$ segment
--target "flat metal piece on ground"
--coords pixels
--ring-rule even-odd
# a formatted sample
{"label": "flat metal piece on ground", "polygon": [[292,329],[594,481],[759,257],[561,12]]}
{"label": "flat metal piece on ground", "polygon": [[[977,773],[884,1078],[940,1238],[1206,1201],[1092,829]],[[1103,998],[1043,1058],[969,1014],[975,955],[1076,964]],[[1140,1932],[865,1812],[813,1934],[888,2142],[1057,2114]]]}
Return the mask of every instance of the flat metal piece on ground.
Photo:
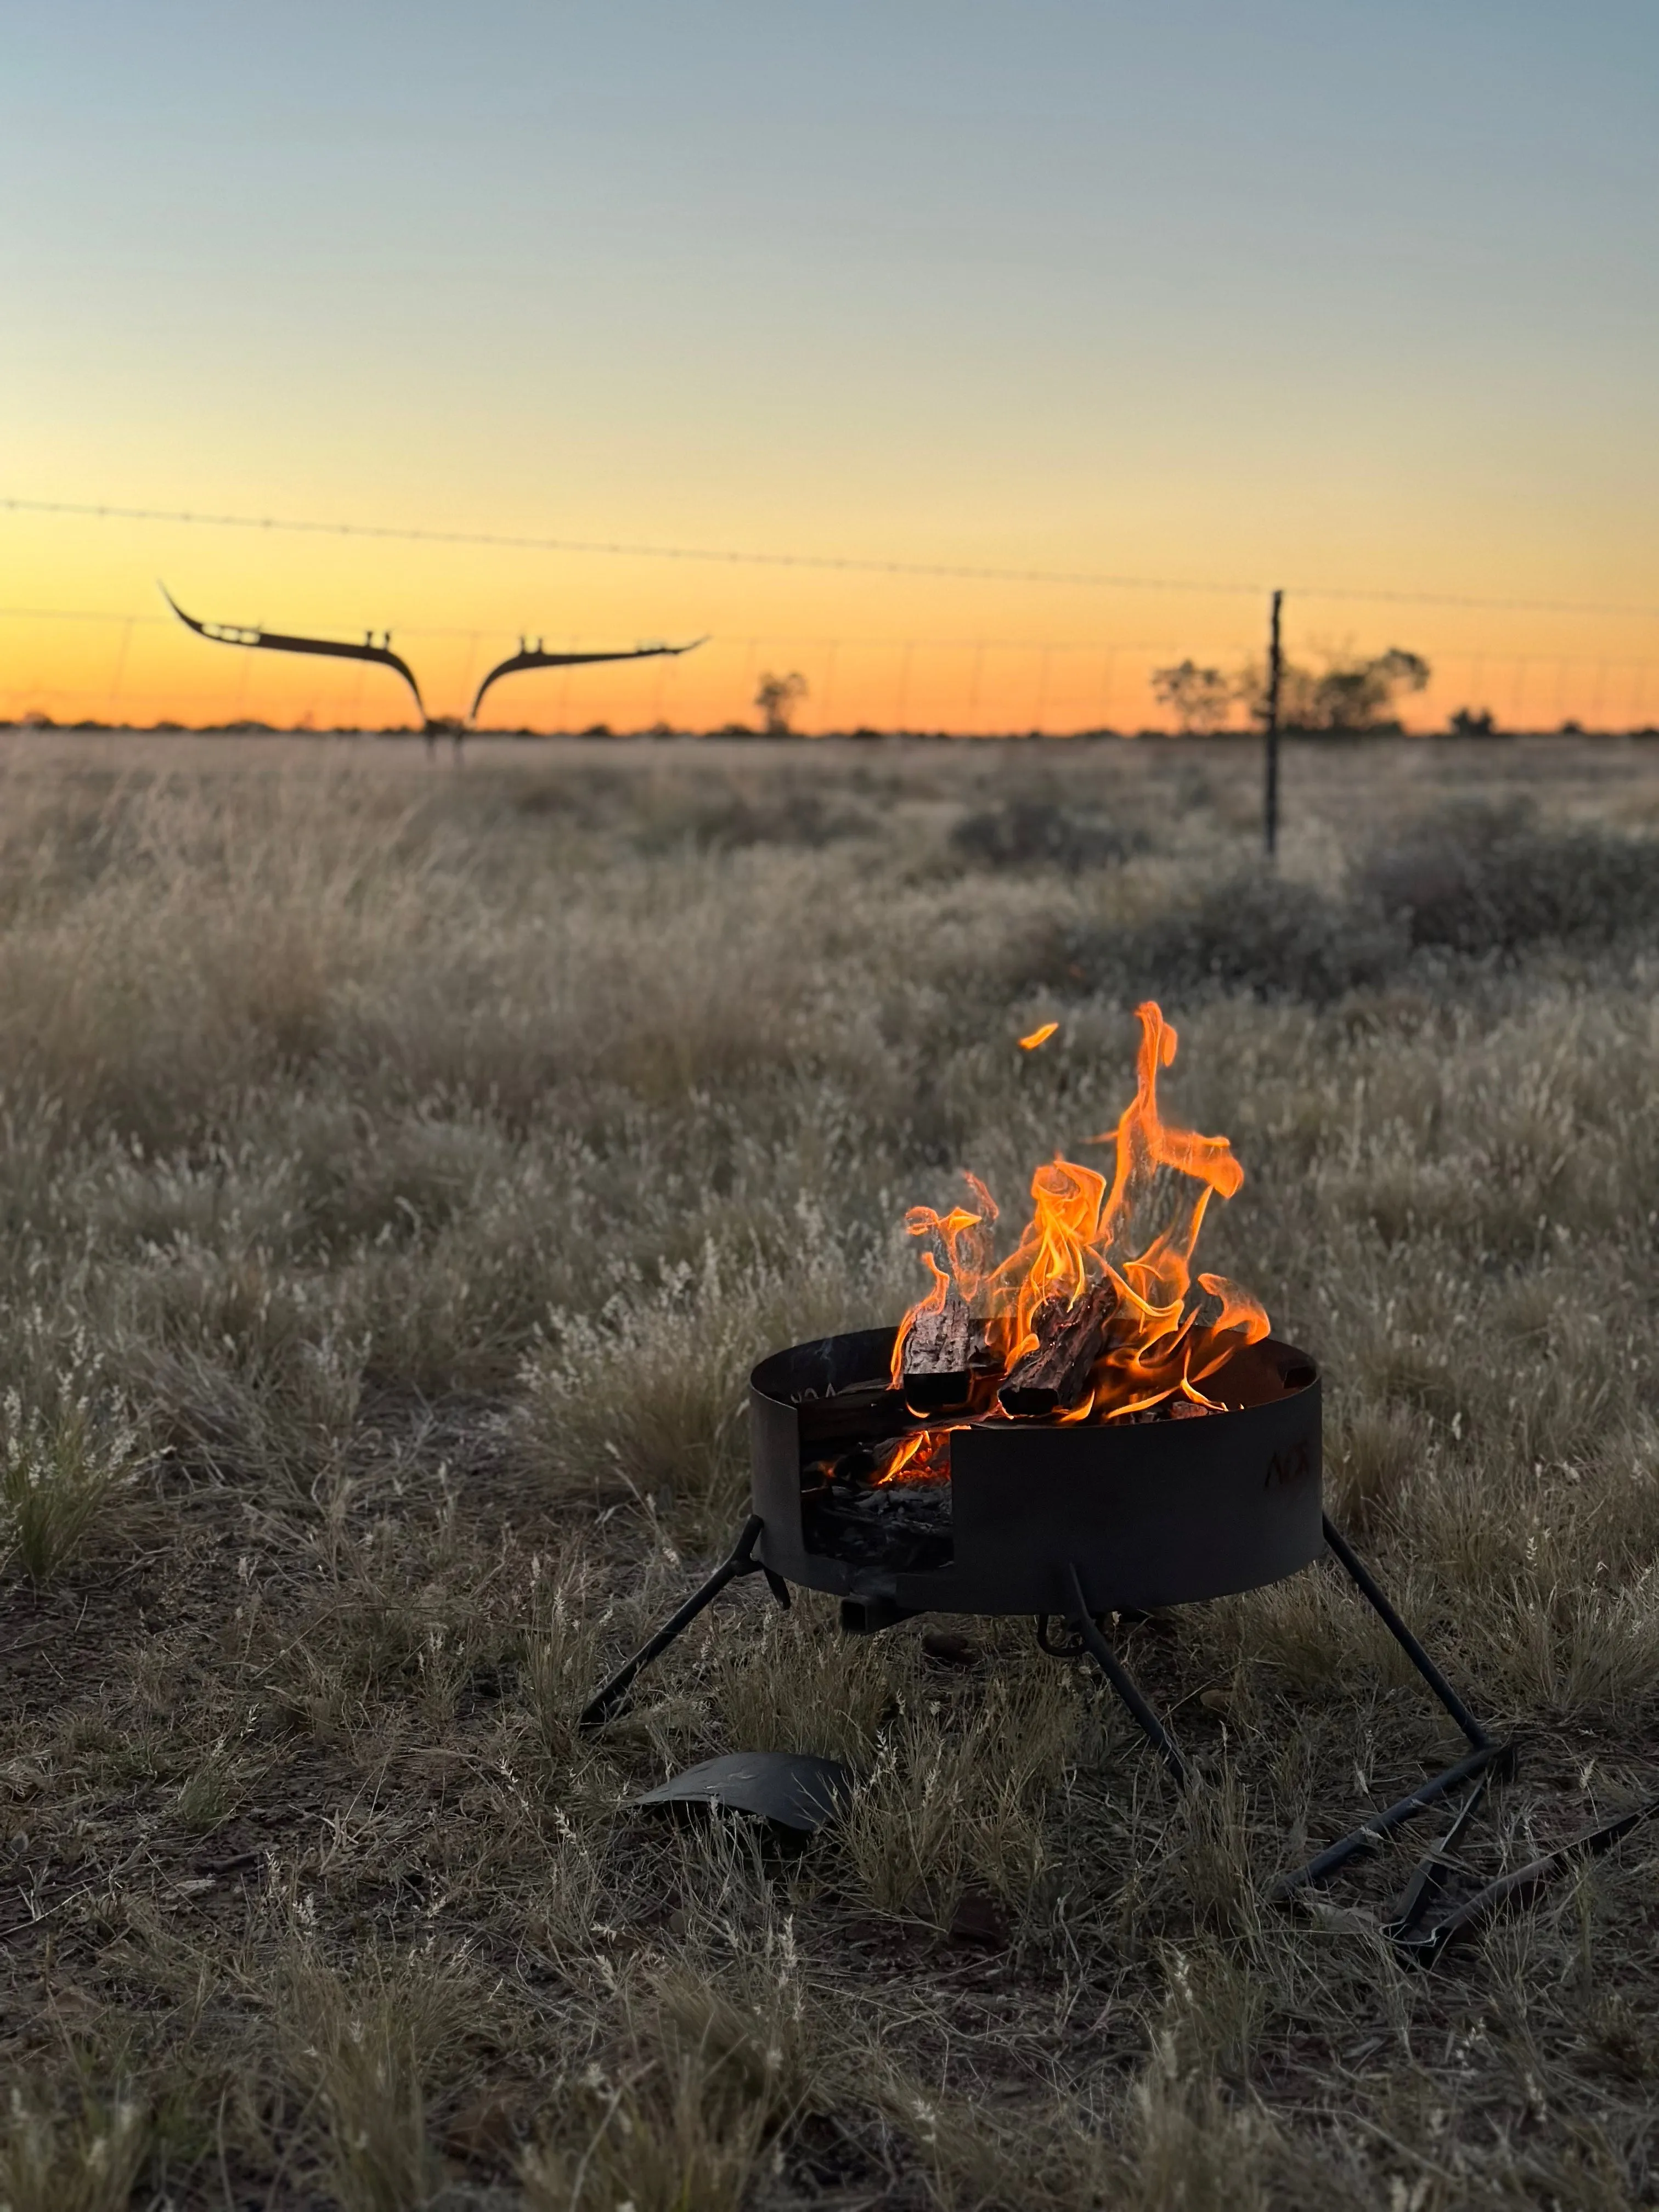
{"label": "flat metal piece on ground", "polygon": [[1659,1812],[1659,1797],[1648,1799],[1487,1883],[1437,1923],[1407,1927],[1392,1936],[1400,1954],[1423,1964],[1432,1964],[1449,1943],[1477,1929],[1504,1905],[1530,1905],[1550,1881],[1577,1862],[1601,1856]]}
{"label": "flat metal piece on ground", "polygon": [[800,1832],[813,1832],[837,1814],[851,1787],[851,1775],[839,1761],[809,1754],[752,1752],[730,1754],[704,1762],[629,1802],[638,1806],[707,1803],[754,1814]]}

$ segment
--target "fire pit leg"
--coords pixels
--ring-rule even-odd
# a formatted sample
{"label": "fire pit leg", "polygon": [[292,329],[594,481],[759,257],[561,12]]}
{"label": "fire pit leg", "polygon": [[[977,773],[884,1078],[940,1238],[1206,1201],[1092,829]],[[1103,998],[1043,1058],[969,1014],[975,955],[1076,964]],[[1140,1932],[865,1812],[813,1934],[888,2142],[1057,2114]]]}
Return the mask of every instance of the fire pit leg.
{"label": "fire pit leg", "polygon": [[1178,1787],[1184,1788],[1188,1778],[1186,1765],[1176,1746],[1157,1714],[1107,1642],[1086,1602],[1076,1564],[1070,1564],[1066,1571],[1077,1607],[1077,1626],[1083,1644],[1155,1749],[1159,1753]]}
{"label": "fire pit leg", "polygon": [[1395,1611],[1384,1592],[1327,1515],[1322,1524],[1327,1544],[1352,1581],[1383,1623],[1475,1751],[1491,1748],[1491,1736],[1472,1717],[1414,1635]]}
{"label": "fire pit leg", "polygon": [[1327,1877],[1351,1860],[1377,1847],[1391,1832],[1462,1784],[1488,1771],[1505,1776],[1513,1771],[1516,1757],[1514,1744],[1497,1742],[1470,1713],[1374,1578],[1327,1515],[1322,1528],[1330,1551],[1409,1659],[1419,1674],[1471,1745],[1470,1753],[1382,1811],[1275,1884],[1272,1894],[1281,1900]]}
{"label": "fire pit leg", "polygon": [[[730,1581],[748,1573],[764,1571],[762,1562],[753,1557],[754,1547],[765,1525],[760,1515],[750,1516],[731,1553],[697,1590],[596,1694],[580,1716],[578,1728],[586,1730],[601,1726],[618,1709],[639,1673],[665,1650],[712,1601]],[[787,1604],[787,1589],[780,1601]]]}

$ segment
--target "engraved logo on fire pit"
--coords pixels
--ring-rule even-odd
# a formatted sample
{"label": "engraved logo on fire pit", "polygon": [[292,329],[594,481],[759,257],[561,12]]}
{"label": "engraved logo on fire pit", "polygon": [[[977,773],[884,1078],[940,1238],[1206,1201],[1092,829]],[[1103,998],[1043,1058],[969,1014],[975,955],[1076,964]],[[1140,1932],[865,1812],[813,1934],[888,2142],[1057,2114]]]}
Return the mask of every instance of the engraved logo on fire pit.
{"label": "engraved logo on fire pit", "polygon": [[1304,1437],[1289,1453],[1276,1451],[1270,1461],[1264,1480],[1263,1489],[1298,1486],[1308,1480],[1312,1472],[1309,1441]]}

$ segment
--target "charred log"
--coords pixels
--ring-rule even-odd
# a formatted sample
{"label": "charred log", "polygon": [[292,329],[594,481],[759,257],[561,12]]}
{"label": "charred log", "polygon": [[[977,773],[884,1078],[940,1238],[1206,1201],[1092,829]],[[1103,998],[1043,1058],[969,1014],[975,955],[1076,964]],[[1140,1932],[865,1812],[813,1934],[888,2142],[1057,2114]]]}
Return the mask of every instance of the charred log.
{"label": "charred log", "polygon": [[846,1389],[823,1398],[810,1398],[795,1401],[803,1448],[831,1447],[846,1440],[896,1434],[908,1425],[903,1398],[884,1383]]}
{"label": "charred log", "polygon": [[1099,1284],[1073,1305],[1054,1299],[1040,1307],[1031,1322],[1038,1344],[1016,1361],[1000,1388],[999,1396],[1005,1412],[1018,1418],[1040,1418],[1064,1412],[1079,1404],[1087,1392],[1091,1374],[1102,1351],[1116,1297],[1109,1284]]}
{"label": "charred log", "polygon": [[983,1352],[983,1328],[975,1321],[959,1292],[952,1286],[939,1306],[923,1306],[915,1316],[902,1352],[902,1396],[908,1407],[920,1413],[933,1413],[961,1408],[969,1401],[976,1356]]}

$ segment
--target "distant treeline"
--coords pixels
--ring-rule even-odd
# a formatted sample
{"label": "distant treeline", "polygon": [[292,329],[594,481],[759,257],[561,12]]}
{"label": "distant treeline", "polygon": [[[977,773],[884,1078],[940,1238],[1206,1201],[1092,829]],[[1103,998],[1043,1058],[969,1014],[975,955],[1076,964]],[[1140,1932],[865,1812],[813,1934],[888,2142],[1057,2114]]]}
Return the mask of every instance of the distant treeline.
{"label": "distant treeline", "polygon": [[[782,740],[805,746],[830,742],[963,744],[1069,744],[1083,741],[1179,744],[1199,739],[1235,743],[1259,737],[1259,730],[1231,725],[1206,728],[1088,726],[1063,732],[1023,729],[975,732],[909,727],[885,728],[866,725],[809,734],[787,726],[769,730],[734,720],[702,730],[661,723],[622,730],[602,721],[568,730],[529,726],[425,730],[409,723],[379,726],[275,725],[253,718],[190,724],[165,718],[145,725],[88,719],[61,723],[45,714],[32,713],[10,720],[0,717],[0,730],[66,733],[191,734],[396,739],[491,739],[695,742],[743,740],[769,743]],[[1418,741],[1445,738],[1498,740],[1527,738],[1659,738],[1659,725],[1590,730],[1571,719],[1551,728],[1512,729],[1499,727],[1490,713],[1458,709],[1440,731],[1410,733],[1398,719],[1379,719],[1359,725],[1332,726],[1281,720],[1281,735],[1335,743],[1407,738]]]}

